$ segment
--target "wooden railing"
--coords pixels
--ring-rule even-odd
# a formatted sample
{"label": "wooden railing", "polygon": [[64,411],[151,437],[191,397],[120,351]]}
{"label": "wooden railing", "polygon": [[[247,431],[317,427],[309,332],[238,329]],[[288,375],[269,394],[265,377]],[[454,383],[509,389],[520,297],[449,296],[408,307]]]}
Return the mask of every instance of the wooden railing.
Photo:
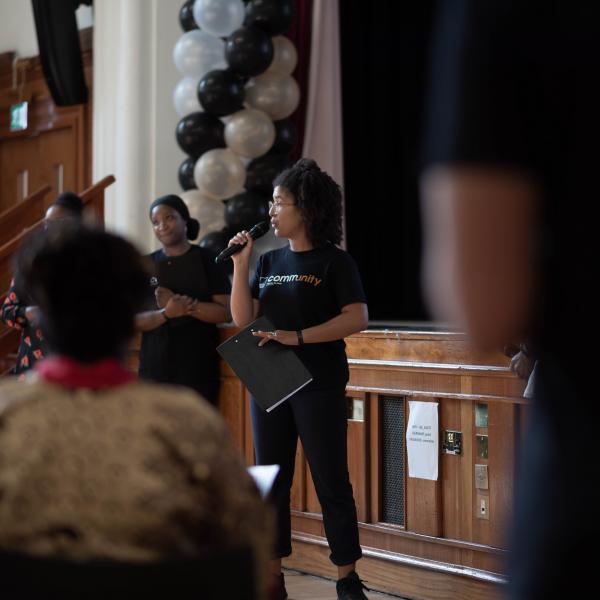
{"label": "wooden railing", "polygon": [[46,197],[52,188],[48,185],[45,185],[19,203],[0,213],[0,247],[8,242],[16,235],[27,229],[43,218],[46,207]]}
{"label": "wooden railing", "polygon": [[[43,224],[43,210],[41,215],[25,229],[16,229],[11,239],[0,245],[0,305],[4,302],[5,294],[9,287],[13,272],[13,262],[16,252],[27,237],[35,233]],[[115,181],[114,176],[109,175],[79,194],[84,204],[84,218],[99,225],[104,224],[104,197],[105,189]],[[5,373],[12,363],[12,356],[17,350],[19,338],[18,333],[0,323],[0,374]],[[40,193],[46,188],[42,188],[36,194]]]}

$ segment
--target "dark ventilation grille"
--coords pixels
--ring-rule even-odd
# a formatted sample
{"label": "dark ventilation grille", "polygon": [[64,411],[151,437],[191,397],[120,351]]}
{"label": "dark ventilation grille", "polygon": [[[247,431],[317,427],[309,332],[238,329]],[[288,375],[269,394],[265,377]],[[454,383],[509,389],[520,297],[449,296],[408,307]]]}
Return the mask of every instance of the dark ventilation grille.
{"label": "dark ventilation grille", "polygon": [[381,397],[381,402],[382,464],[382,522],[405,526],[405,462],[404,458],[405,436],[405,421],[404,398],[396,397]]}

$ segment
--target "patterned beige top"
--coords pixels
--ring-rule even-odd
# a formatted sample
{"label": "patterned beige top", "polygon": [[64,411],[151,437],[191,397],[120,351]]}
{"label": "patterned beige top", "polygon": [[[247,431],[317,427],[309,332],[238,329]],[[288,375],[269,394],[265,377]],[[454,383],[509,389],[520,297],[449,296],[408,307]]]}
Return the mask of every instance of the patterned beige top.
{"label": "patterned beige top", "polygon": [[229,437],[226,426],[216,411],[192,392],[175,387],[135,382],[101,391],[71,390],[41,381],[34,374],[25,382],[8,381],[0,384],[0,548],[42,554],[60,555],[79,559],[92,558],[143,560],[187,556],[228,541],[254,547],[259,568],[259,579],[264,581],[270,554],[271,518]]}

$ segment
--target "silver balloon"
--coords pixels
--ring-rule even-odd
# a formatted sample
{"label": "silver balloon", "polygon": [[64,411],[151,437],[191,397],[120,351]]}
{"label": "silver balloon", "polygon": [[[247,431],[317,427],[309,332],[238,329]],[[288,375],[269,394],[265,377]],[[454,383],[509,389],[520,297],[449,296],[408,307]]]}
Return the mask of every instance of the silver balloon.
{"label": "silver balloon", "polygon": [[270,71],[278,71],[290,75],[296,67],[298,58],[296,48],[290,39],[284,36],[277,36],[272,39],[274,50],[273,59],[268,69]]}
{"label": "silver balloon", "polygon": [[193,9],[194,19],[201,29],[216,36],[226,37],[241,26],[244,20],[245,14],[245,9],[242,0],[196,0]]}
{"label": "silver balloon", "polygon": [[224,215],[224,205],[222,201],[211,198],[204,195],[198,190],[189,190],[180,194],[188,208],[191,216],[199,221],[200,225],[200,237],[215,231],[220,231],[226,226]]}
{"label": "silver balloon", "polygon": [[224,133],[226,145],[237,154],[249,158],[255,158],[263,155],[270,149],[274,142],[276,133],[272,120],[264,112],[254,109],[244,109],[233,114],[230,118],[225,127]]}
{"label": "silver balloon", "polygon": [[225,58],[225,44],[223,40],[204,31],[196,29],[185,33],[178,40],[173,51],[173,59],[176,67],[184,76],[193,78],[199,81],[209,70],[225,68],[227,64]]}
{"label": "silver balloon", "polygon": [[194,112],[203,111],[198,99],[197,92],[198,80],[190,77],[185,77],[179,81],[173,92],[173,102],[176,112],[182,117]]}
{"label": "silver balloon", "polygon": [[194,168],[194,179],[200,192],[214,199],[226,199],[238,193],[243,189],[246,173],[244,165],[238,156],[229,149],[213,149],[201,155]]}
{"label": "silver balloon", "polygon": [[284,119],[294,112],[298,105],[300,97],[299,87],[294,78],[279,71],[268,71],[251,79],[246,86],[246,104],[266,113],[274,120]]}

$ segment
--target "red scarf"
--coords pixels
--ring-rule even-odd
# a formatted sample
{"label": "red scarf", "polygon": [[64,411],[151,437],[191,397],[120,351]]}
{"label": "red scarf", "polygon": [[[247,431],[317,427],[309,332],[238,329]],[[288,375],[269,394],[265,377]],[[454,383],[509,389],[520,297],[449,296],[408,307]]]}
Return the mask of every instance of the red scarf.
{"label": "red scarf", "polygon": [[110,358],[93,363],[81,363],[65,356],[52,356],[37,363],[35,369],[42,379],[49,383],[56,384],[68,388],[103,389],[123,385],[135,380],[135,376],[126,370],[116,359]]}

